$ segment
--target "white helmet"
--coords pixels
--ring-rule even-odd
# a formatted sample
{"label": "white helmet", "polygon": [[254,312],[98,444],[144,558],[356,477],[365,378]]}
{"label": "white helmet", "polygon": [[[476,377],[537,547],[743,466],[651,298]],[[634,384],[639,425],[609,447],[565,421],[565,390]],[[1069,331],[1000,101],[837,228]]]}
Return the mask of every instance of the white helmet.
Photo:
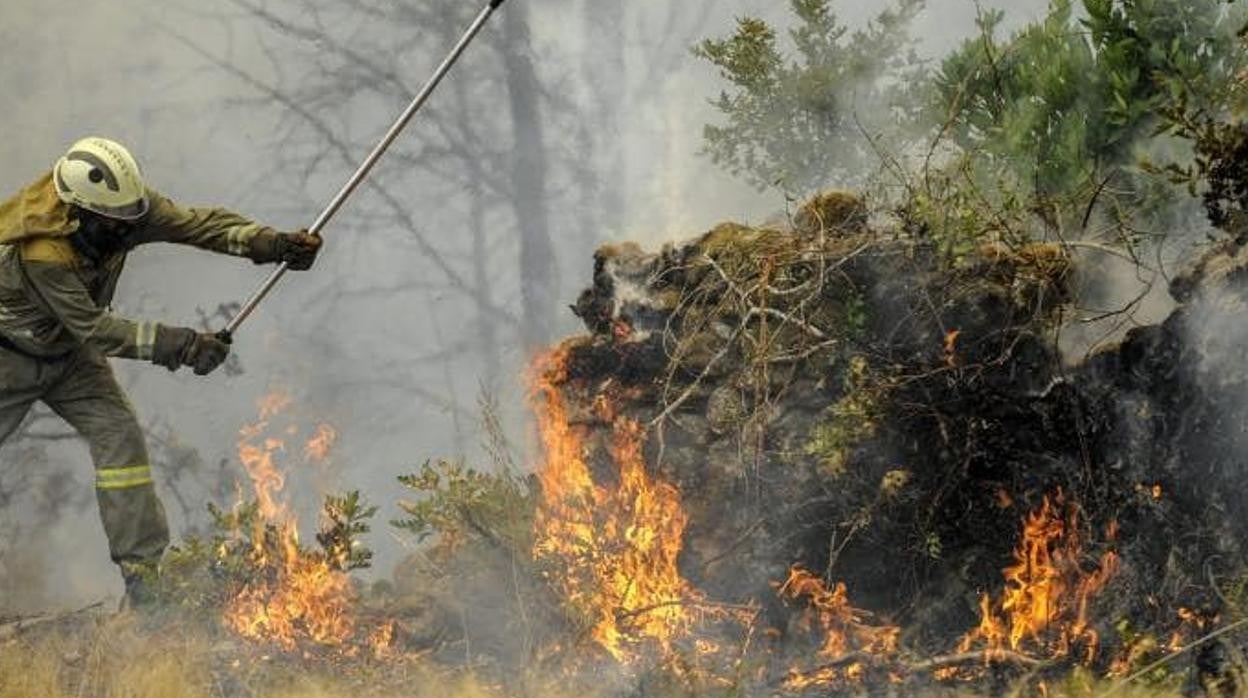
{"label": "white helmet", "polygon": [[137,162],[125,147],[111,140],[90,136],[74,143],[66,154],[57,161],[54,170],[54,184],[60,200],[110,218],[132,220],[142,217],[148,211],[148,200],[142,176]]}

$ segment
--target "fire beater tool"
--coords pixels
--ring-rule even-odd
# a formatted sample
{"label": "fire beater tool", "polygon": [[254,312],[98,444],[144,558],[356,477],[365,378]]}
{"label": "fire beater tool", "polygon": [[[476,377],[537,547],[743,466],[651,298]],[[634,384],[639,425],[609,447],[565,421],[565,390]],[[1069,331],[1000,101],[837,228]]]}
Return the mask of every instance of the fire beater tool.
{"label": "fire beater tool", "polygon": [[[361,164],[308,229],[309,233],[318,234],[363,181],[376,163],[413,117],[422,107],[430,95],[497,8],[503,4],[504,0],[490,0],[487,6],[483,8],[432,76]],[[222,341],[229,342],[239,327],[276,285],[289,267],[283,261],[270,275],[244,304],[236,314],[217,335]]]}

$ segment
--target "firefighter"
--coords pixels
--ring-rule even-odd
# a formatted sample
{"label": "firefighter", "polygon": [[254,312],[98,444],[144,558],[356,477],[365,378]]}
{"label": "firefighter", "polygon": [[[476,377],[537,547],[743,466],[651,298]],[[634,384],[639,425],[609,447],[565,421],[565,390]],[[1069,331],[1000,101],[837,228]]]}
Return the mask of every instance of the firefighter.
{"label": "firefighter", "polygon": [[13,433],[35,401],[42,401],[86,439],[94,462],[97,501],[112,560],[119,565],[127,592],[122,605],[137,605],[150,599],[150,585],[170,537],[165,512],[156,494],[145,440],[137,416],[109,366],[108,357],[149,361],[173,371],[186,365],[197,375],[206,375],[224,363],[230,349],[227,338],[184,327],[128,319],[112,313],[109,307],[128,253],[138,245],[156,242],[178,243],[250,259],[257,264],[285,262],[293,270],[310,269],[322,242],[305,231],[283,234],[221,208],[184,208],[145,186],[138,164],[124,146],[107,139],[92,137],[75,142],[53,168],[0,206],[0,444]]}

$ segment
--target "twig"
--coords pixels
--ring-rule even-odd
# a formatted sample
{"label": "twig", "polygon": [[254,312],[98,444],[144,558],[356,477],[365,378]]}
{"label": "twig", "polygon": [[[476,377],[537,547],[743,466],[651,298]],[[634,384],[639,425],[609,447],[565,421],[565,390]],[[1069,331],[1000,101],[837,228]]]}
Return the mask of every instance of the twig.
{"label": "twig", "polygon": [[769,520],[766,516],[757,520],[752,524],[735,540],[731,543],[721,552],[704,561],[701,566],[704,572],[710,568],[710,566],[728,557],[734,553],[736,549],[746,542],[751,536]]}
{"label": "twig", "polygon": [[1214,631],[1174,651],[1151,663],[1123,679],[1105,692],[1100,694],[1096,698],[1105,698],[1115,694],[1130,683],[1172,660],[1205,643],[1248,624],[1248,618],[1245,618]]}
{"label": "twig", "polygon": [[858,650],[850,652],[806,670],[792,672],[774,683],[781,683],[795,676],[799,677],[814,675],[823,671],[840,668],[847,665],[860,662],[880,666],[893,666],[908,673],[928,671],[954,665],[986,660],[990,662],[1015,664],[1028,667],[1038,668],[1053,663],[1023,654],[1009,651],[980,651],[959,653],[941,656],[913,663],[881,661],[882,657]]}
{"label": "twig", "polygon": [[702,256],[704,261],[708,263],[712,268],[725,282],[729,288],[737,297],[740,302],[746,303],[749,291],[741,291],[724,270],[710,255],[704,253]]}
{"label": "twig", "polygon": [[1032,667],[1044,666],[1048,662],[1025,654],[1002,650],[966,652],[940,656],[902,666],[912,672],[925,671],[978,660],[984,660],[990,663],[1009,663]]}
{"label": "twig", "polygon": [[625,612],[617,612],[615,616],[617,622],[642,615],[663,608],[677,606],[698,608],[719,609],[754,612],[758,610],[757,606],[688,599],[676,599],[652,604]]}
{"label": "twig", "polygon": [[76,610],[19,619],[0,624],[0,639],[7,639],[31,627],[72,617],[104,606],[104,601],[98,601],[89,605]]}
{"label": "twig", "polygon": [[717,363],[724,358],[734,345],[736,339],[745,329],[746,323],[742,322],[725,343],[724,347],[711,358],[691,384],[672,402],[658,415],[648,423],[652,427],[661,423],[685,402],[702,383]]}
{"label": "twig", "polygon": [[822,330],[775,308],[767,307],[754,307],[749,310],[746,319],[759,315],[775,317],[785,322],[795,325],[807,333],[820,340],[827,340],[827,334]]}
{"label": "twig", "polygon": [[1081,240],[1083,241],[1063,241],[1059,244],[1065,248],[1082,248],[1094,250],[1120,258],[1153,273],[1157,273],[1157,271],[1137,258],[1122,250],[1108,245],[1091,241]]}
{"label": "twig", "polygon": [[1101,194],[1109,183],[1118,172],[1112,170],[1100,183],[1090,198],[1081,223],[1081,228],[1086,231],[1089,222],[1093,213],[1095,205]]}
{"label": "twig", "polygon": [[814,345],[799,353],[791,353],[768,357],[768,362],[773,364],[800,361],[804,360],[823,350],[839,344],[839,340],[835,339],[831,339]]}
{"label": "twig", "polygon": [[1219,558],[1219,555],[1213,555],[1206,559],[1203,564],[1204,572],[1210,588],[1226,609],[1237,608],[1225,595],[1217,584],[1217,580],[1214,574],[1212,566],[1213,561]]}
{"label": "twig", "polygon": [[802,671],[791,671],[772,681],[771,686],[780,685],[795,678],[815,675],[826,670],[837,669],[853,663],[861,662],[865,663],[872,662],[878,658],[866,652],[860,651],[853,651],[840,656],[835,659]]}

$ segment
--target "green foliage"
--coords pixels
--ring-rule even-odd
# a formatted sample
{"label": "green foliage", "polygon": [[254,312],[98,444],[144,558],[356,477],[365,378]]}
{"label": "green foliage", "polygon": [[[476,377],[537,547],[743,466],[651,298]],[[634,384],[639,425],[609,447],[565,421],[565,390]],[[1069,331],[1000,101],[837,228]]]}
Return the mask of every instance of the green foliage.
{"label": "green foliage", "polygon": [[[1222,0],[1054,0],[1044,17],[1002,38],[1003,11],[983,11],[977,20],[978,32],[944,57],[934,71],[920,68],[909,51],[909,26],[921,3],[904,1],[882,15],[866,30],[852,34],[836,20],[830,0],[792,0],[791,49],[780,46],[777,29],[758,19],[742,18],[733,37],[703,41],[694,52],[714,64],[731,86],[714,101],[725,123],[705,127],[706,149],[716,162],[758,186],[800,191],[837,179],[851,181],[877,164],[877,155],[907,186],[909,220],[953,260],[982,239],[1035,238],[1039,230],[1064,237],[1069,227],[1086,226],[1097,211],[1118,227],[1120,244],[1134,244],[1134,220],[1171,225],[1180,190],[1172,185],[1198,179],[1207,171],[1139,166],[1147,155],[1192,159],[1180,142],[1156,138],[1164,132],[1190,137],[1182,128],[1158,129],[1158,117],[1179,102],[1190,115],[1218,111],[1241,80],[1248,61],[1236,33],[1245,26],[1245,8]],[[867,140],[856,113],[870,114],[870,128],[878,131],[894,120],[896,140]],[[931,152],[916,173],[897,154]]]}
{"label": "green foliage", "polygon": [[[225,511],[210,503],[207,508],[213,520],[213,530],[208,536],[192,536],[168,550],[162,562],[159,577],[152,580],[156,595],[164,604],[214,616],[247,583],[273,571],[262,565],[262,561],[284,560],[288,550],[281,527],[261,517],[257,501],[249,501]],[[341,496],[326,496],[323,510],[326,524],[317,535],[321,550],[298,549],[300,556],[322,557],[337,569],[346,570],[368,567],[373,554],[359,539],[371,529],[366,521],[376,513],[377,507],[367,505],[356,490]]]}
{"label": "green foliage", "polygon": [[922,0],[899,0],[896,7],[882,12],[866,30],[850,33],[832,12],[830,0],[789,0],[798,22],[790,34],[795,54],[781,53],[775,30],[758,18],[740,18],[736,33],[725,39],[707,39],[694,48],[694,54],[713,63],[734,87],[712,102],[726,119],[726,125],[707,125],[704,130],[707,151],[715,161],[762,189],[773,185],[797,194],[816,189],[833,179],[853,181],[867,161],[870,146],[855,118],[864,113],[870,121],[900,105],[917,65],[907,27],[922,7]]}
{"label": "green foliage", "polygon": [[239,531],[250,530],[256,523],[259,518],[259,505],[257,500],[240,503],[236,506],[228,510],[221,509],[211,502],[207,503],[207,509],[212,519],[214,532],[218,535],[223,535],[232,537],[237,535]]}
{"label": "green foliage", "polygon": [[323,507],[326,523],[317,535],[317,539],[327,557],[337,569],[345,570],[366,568],[371,565],[372,551],[362,545],[360,538],[371,530],[367,521],[376,514],[378,507],[363,504],[358,490],[354,490],[341,497],[327,496]]}
{"label": "green foliage", "polygon": [[[1236,79],[1224,81],[1213,87],[1197,79],[1176,89],[1176,98],[1161,108],[1162,124],[1158,131],[1174,134],[1191,142],[1194,150],[1189,163],[1181,164],[1170,162],[1164,165],[1145,163],[1147,169],[1187,188],[1194,197],[1203,188],[1202,198],[1209,219],[1213,225],[1230,233],[1242,242],[1248,238],[1248,153],[1248,125],[1243,124],[1242,115],[1248,107],[1248,80],[1244,79],[1246,68],[1241,68]],[[1213,96],[1202,100],[1200,89],[1213,92]]]}
{"label": "green foliage", "polygon": [[862,441],[874,435],[878,423],[881,397],[880,387],[873,378],[866,358],[857,355],[850,358],[844,374],[844,395],[826,409],[821,421],[813,427],[805,447],[806,454],[815,458],[821,470],[830,477],[839,477],[845,474],[852,449]]}
{"label": "green foliage", "polygon": [[1007,164],[1023,182],[1031,182],[1039,195],[1058,196],[1073,194],[1104,170],[1132,164],[1135,145],[1149,134],[1159,108],[1186,86],[1193,99],[1204,102],[1217,95],[1216,86],[1227,83],[1243,62],[1234,42],[1237,25],[1222,0],[1083,0],[1086,16],[1076,19],[1072,0],[1054,0],[1046,17],[1003,41],[996,38],[1003,12],[987,12],[979,18],[979,34],[946,57],[935,76],[927,107],[930,115],[964,151]]}
{"label": "green foliage", "polygon": [[1058,0],[1045,19],[1022,30],[1006,43],[994,37],[1005,13],[998,11],[985,12],[978,20],[980,36],[967,41],[944,60],[933,81],[933,92],[929,106],[933,121],[944,117],[948,124],[946,132],[963,151],[979,153],[984,159],[1005,161],[1025,180],[1033,176],[1037,190],[1051,192],[1062,185],[1089,177],[1097,159],[1095,151],[1105,150],[1110,132],[1109,121],[1101,117],[1107,106],[1100,90],[1090,89],[1090,81],[1098,79],[1093,49],[1072,25],[1071,2]]}
{"label": "green foliage", "polygon": [[250,535],[265,536],[263,525],[259,525],[258,503],[245,502],[230,510],[223,510],[210,503],[207,508],[213,520],[213,530],[209,536],[190,536],[179,545],[171,546],[164,556],[159,576],[154,585],[157,596],[164,604],[179,607],[185,610],[213,615],[228,602],[234,592],[255,574]]}
{"label": "green foliage", "polygon": [[841,332],[849,341],[855,341],[864,336],[866,332],[869,308],[866,299],[863,294],[854,288],[847,288],[845,292],[844,309],[844,315],[841,325]]}
{"label": "green foliage", "polygon": [[964,155],[944,167],[929,172],[922,189],[916,189],[898,211],[905,230],[916,239],[930,245],[940,260],[954,267],[963,265],[979,245],[985,242],[1003,242],[1011,246],[1022,245],[1029,237],[1028,219],[1036,215],[1048,215],[1032,198],[1022,193],[1012,171],[1007,168],[979,163],[978,168],[974,156]]}
{"label": "green foliage", "polygon": [[470,541],[482,541],[512,551],[528,551],[531,547],[532,516],[535,509],[534,495],[524,482],[509,474],[487,474],[468,468],[461,463],[440,460],[424,463],[418,473],[398,477],[400,483],[422,496],[418,501],[400,501],[399,506],[409,516],[392,522],[394,526],[412,532],[422,541],[436,534],[441,552],[450,553],[460,545]]}

